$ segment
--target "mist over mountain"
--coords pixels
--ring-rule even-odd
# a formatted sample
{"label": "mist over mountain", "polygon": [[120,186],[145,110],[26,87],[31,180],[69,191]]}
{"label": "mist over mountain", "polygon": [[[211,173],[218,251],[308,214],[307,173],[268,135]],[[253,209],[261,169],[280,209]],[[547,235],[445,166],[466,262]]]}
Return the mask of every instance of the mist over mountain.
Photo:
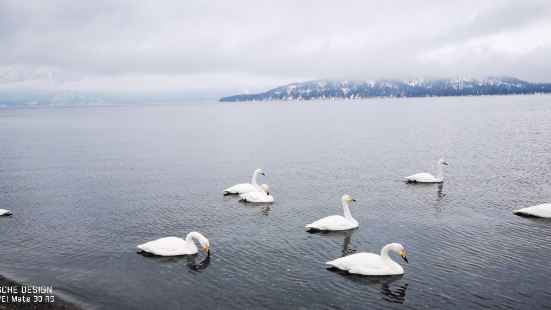
{"label": "mist over mountain", "polygon": [[139,104],[162,103],[200,102],[203,101],[215,101],[222,94],[218,93],[206,94],[198,92],[194,93],[187,91],[121,91],[99,92],[97,91],[43,90],[37,91],[0,91],[0,107],[43,106],[66,106],[109,105]]}
{"label": "mist over mountain", "polygon": [[551,93],[551,83],[532,83],[512,77],[488,77],[484,78],[464,78],[427,80],[423,79],[386,79],[373,81],[339,80],[322,80],[294,83],[278,87],[261,93],[236,95],[219,98],[220,102],[245,101],[291,100],[348,99],[356,99],[378,97],[415,97],[501,95],[547,93]]}

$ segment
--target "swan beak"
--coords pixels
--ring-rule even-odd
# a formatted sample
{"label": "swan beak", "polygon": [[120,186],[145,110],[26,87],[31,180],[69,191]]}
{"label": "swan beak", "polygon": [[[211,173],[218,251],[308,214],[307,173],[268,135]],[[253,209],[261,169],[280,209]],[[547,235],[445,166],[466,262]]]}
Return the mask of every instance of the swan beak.
{"label": "swan beak", "polygon": [[353,198],[352,197],[350,201],[352,202],[356,202],[357,201]]}
{"label": "swan beak", "polygon": [[210,256],[209,246],[207,245],[205,245],[204,250],[205,248],[205,252],[208,253],[206,254]]}
{"label": "swan beak", "polygon": [[442,162],[444,163],[442,164],[447,166],[448,164],[446,162]]}
{"label": "swan beak", "polygon": [[406,262],[407,264],[408,262],[407,254],[405,249],[403,249],[400,255]]}
{"label": "swan beak", "polygon": [[266,176],[264,172],[261,172],[260,175]]}

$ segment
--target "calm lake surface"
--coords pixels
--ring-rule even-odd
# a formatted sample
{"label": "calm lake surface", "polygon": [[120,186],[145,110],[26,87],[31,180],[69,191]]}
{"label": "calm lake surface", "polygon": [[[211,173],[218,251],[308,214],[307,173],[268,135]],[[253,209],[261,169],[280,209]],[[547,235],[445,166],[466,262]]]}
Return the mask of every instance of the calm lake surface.
{"label": "calm lake surface", "polygon": [[[512,210],[551,201],[551,96],[511,96],[501,97],[433,98],[280,103],[204,103],[173,105],[0,109],[0,208],[13,210],[14,216],[0,219],[0,273],[36,284],[48,285],[92,308],[104,309],[317,308],[471,308],[522,309],[551,307],[551,220],[513,216]],[[393,256],[405,269],[404,276],[375,279],[327,271],[324,262],[358,251],[378,252],[389,242],[400,242],[408,249],[409,265]],[[210,239],[212,254],[209,260],[202,251],[196,257],[154,258],[136,254],[136,244],[167,236],[184,236],[195,229]],[[359,201],[350,210],[361,226],[354,231],[328,234],[310,234],[304,231],[305,224],[328,215],[341,214],[340,197],[347,192]],[[250,180],[253,170],[260,167],[268,174],[259,181],[268,184],[277,202],[271,205],[248,205],[221,194],[226,187]],[[447,159],[443,185],[414,185],[402,183],[402,177],[419,172],[436,173],[436,161],[441,158]]]}

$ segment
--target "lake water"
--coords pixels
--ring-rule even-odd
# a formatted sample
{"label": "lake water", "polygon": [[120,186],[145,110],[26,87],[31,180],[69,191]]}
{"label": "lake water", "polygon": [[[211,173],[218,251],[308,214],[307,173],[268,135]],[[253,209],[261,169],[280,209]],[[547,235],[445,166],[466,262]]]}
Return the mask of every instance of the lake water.
{"label": "lake water", "polygon": [[[519,309],[551,307],[551,220],[513,216],[514,209],[551,201],[551,96],[508,96],[500,97],[435,98],[279,103],[202,103],[166,105],[7,109],[0,109],[0,208],[13,210],[14,216],[0,219],[0,273],[33,283],[54,286],[54,292],[61,292],[92,308],[109,309],[309,308],[472,308]],[[406,272],[402,277],[374,278],[347,275],[325,269],[324,262],[358,251],[378,252],[389,242],[400,242],[408,249],[409,265],[394,255]],[[136,245],[164,236],[184,236],[195,229],[210,239],[212,254],[209,260],[202,251],[196,257],[154,258],[136,254]],[[361,226],[350,233],[306,234],[304,225],[327,215],[341,214],[340,196],[348,192],[359,201],[350,210]],[[223,197],[223,189],[236,183],[248,182],[254,169],[260,167],[268,174],[259,181],[269,184],[276,203],[266,206],[239,203],[235,197]],[[443,185],[415,185],[402,183],[403,176],[419,172],[436,173],[436,161],[441,158],[447,159]]]}

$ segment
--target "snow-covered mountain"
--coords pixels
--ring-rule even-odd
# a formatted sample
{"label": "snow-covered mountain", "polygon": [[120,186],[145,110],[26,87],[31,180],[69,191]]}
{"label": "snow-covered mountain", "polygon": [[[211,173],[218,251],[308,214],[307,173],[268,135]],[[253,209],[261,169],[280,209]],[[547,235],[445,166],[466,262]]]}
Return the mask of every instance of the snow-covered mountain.
{"label": "snow-covered mountain", "polygon": [[485,78],[473,78],[439,79],[435,80],[413,79],[402,80],[394,79],[371,81],[337,80],[323,80],[294,83],[276,88],[262,93],[252,94],[243,94],[220,98],[222,102],[234,101],[297,100],[328,99],[355,99],[377,97],[416,97],[439,96],[466,96],[549,93],[551,93],[551,83],[532,83],[511,77],[489,77]]}

